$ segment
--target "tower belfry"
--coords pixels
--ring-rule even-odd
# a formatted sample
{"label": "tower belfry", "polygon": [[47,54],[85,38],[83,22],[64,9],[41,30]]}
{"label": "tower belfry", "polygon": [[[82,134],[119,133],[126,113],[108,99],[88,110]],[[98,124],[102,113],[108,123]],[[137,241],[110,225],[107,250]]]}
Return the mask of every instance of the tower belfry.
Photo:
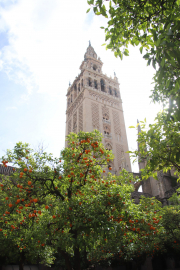
{"label": "tower belfry", "polygon": [[[72,84],[68,86],[67,95],[66,126],[66,137],[71,131],[76,133],[80,131],[90,132],[97,128],[103,135],[103,143],[107,149],[112,150],[115,158],[111,165],[112,167],[112,173],[118,173],[123,168],[131,172],[130,158],[126,151],[128,151],[128,146],[123,113],[122,104],[119,88],[119,83],[115,73],[114,74],[114,78],[108,77],[102,73],[102,69],[103,63],[96,53],[90,42],[89,45],[84,56],[84,59],[80,66],[81,71]],[[67,141],[66,146],[67,148]]]}

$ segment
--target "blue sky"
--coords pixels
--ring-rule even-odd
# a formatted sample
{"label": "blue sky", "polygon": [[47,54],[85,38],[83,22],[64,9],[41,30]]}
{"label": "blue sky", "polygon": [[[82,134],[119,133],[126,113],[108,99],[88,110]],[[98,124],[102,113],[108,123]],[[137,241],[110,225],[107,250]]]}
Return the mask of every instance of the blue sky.
{"label": "blue sky", "polygon": [[[148,97],[153,86],[151,84],[154,71],[152,67],[147,67],[145,61],[137,48],[130,48],[130,56],[123,59],[123,61],[116,59],[111,51],[107,51],[101,46],[105,41],[104,31],[99,27],[105,25],[106,21],[100,16],[94,16],[92,12],[85,14],[88,7],[85,0],[78,0],[78,2],[73,0],[62,1],[54,0],[23,0],[9,1],[1,0],[0,7],[0,95],[1,99],[0,114],[1,118],[0,139],[0,156],[2,156],[7,148],[12,149],[16,142],[21,141],[30,143],[32,147],[36,148],[39,143],[43,143],[47,152],[51,152],[54,156],[58,156],[61,149],[63,149],[65,140],[65,126],[66,94],[69,82],[72,82],[80,72],[79,67],[83,59],[89,40],[97,53],[101,58],[104,64],[103,72],[112,77],[115,70],[120,83],[120,90],[123,101],[123,105],[128,138],[129,150],[136,150],[136,131],[128,128],[128,126],[136,124],[137,119],[142,120],[146,117],[148,122],[152,122],[156,114],[160,107],[150,104],[150,100]],[[132,170],[137,171],[137,166],[134,166]]]}

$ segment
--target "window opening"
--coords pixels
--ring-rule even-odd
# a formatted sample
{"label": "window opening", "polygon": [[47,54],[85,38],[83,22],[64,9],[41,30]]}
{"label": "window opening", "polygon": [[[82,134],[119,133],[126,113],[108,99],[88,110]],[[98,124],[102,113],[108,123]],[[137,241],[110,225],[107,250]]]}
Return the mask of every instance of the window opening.
{"label": "window opening", "polygon": [[109,87],[109,94],[112,95],[113,95],[111,87]]}
{"label": "window opening", "polygon": [[91,88],[92,84],[91,79],[89,77],[88,82],[88,83]]}
{"label": "window opening", "polygon": [[94,86],[96,90],[97,88],[97,82],[98,81],[94,80]]}
{"label": "window opening", "polygon": [[105,134],[109,135],[110,134],[110,130],[108,126],[104,126],[104,134]]}
{"label": "window opening", "polygon": [[103,79],[102,78],[100,82],[101,84],[101,91],[105,92],[105,84]]}
{"label": "window opening", "polygon": [[103,119],[108,120],[109,120],[109,118],[107,114],[106,113],[103,115]]}
{"label": "window opening", "polygon": [[114,89],[115,96],[118,97],[117,91],[118,90]]}

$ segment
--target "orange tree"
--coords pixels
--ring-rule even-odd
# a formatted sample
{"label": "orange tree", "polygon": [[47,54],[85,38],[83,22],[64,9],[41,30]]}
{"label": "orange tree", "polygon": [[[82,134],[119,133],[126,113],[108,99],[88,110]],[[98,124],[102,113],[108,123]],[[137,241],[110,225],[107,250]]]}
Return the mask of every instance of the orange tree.
{"label": "orange tree", "polygon": [[[20,269],[23,269],[23,265],[24,261],[28,261],[35,263],[39,260],[48,264],[52,263],[53,256],[52,255],[52,247],[48,246],[45,246],[43,240],[47,238],[44,234],[44,232],[39,223],[39,218],[41,214],[41,205],[43,202],[43,198],[41,199],[41,203],[37,204],[39,195],[43,194],[42,190],[38,193],[36,189],[31,182],[36,176],[40,175],[40,166],[38,172],[35,176],[31,166],[33,163],[35,171],[38,167],[38,163],[40,165],[40,154],[34,154],[34,159],[31,155],[32,150],[28,148],[28,144],[19,143],[15,146],[14,151],[7,151],[7,159],[2,159],[3,166],[7,166],[8,161],[11,161],[14,166],[13,170],[14,172],[10,177],[2,175],[2,180],[0,184],[0,203],[1,207],[0,214],[0,244],[0,255],[7,260],[4,262],[9,263],[19,262]],[[50,158],[50,156],[46,156],[46,158]],[[33,162],[37,162],[35,166]]]}
{"label": "orange tree", "polygon": [[[68,147],[62,151],[60,159],[53,158],[43,151],[33,152],[27,144],[18,143],[12,152],[8,150],[6,155],[1,159],[5,167],[9,161],[14,167],[14,173],[9,177],[2,177],[0,196],[1,210],[0,229],[1,239],[11,239],[16,247],[17,256],[23,255],[24,259],[40,258],[42,263],[52,264],[55,253],[59,253],[64,258],[67,270],[82,269],[82,257],[85,256],[87,265],[93,262],[110,261],[115,256],[127,260],[145,253],[153,254],[162,220],[157,216],[160,209],[159,202],[154,199],[144,198],[137,206],[131,199],[131,193],[133,189],[133,175],[123,170],[118,177],[109,173],[112,169],[110,165],[113,158],[112,152],[105,149],[102,143],[102,135],[97,131],[90,133],[81,132],[77,134],[71,133],[68,137]],[[21,260],[21,269],[23,264]]]}

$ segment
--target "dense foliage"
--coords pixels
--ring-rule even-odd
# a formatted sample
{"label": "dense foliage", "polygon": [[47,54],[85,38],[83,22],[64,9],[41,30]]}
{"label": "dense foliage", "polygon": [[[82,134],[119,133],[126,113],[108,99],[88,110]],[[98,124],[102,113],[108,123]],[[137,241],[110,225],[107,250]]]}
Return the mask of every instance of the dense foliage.
{"label": "dense foliage", "polygon": [[105,149],[101,141],[101,134],[97,131],[90,133],[81,132],[77,134],[68,135],[68,148],[64,149],[59,160],[42,151],[34,152],[27,144],[17,143],[13,151],[8,150],[2,161],[5,167],[10,162],[14,168],[14,172],[9,176],[2,176],[0,195],[0,243],[6,243],[0,246],[2,256],[6,257],[8,262],[19,260],[20,269],[23,269],[23,262],[40,262],[48,265],[53,263],[58,254],[63,258],[67,269],[83,269],[93,263],[112,262],[114,258],[126,260],[139,257],[143,254],[153,254],[159,250],[159,233],[164,234],[165,230],[162,226],[161,203],[153,198],[142,198],[139,204],[135,204],[131,199],[131,193],[134,189],[133,184],[133,175],[123,170],[118,177],[109,173],[112,169],[109,165],[113,158],[112,152]]}
{"label": "dense foliage", "polygon": [[130,44],[134,46],[140,46],[140,52],[146,49],[146,53],[143,57],[147,60],[148,65],[152,64],[156,71],[154,78],[154,86],[151,97],[155,102],[160,101],[164,103],[164,109],[168,103],[168,109],[158,115],[154,124],[150,125],[148,131],[142,124],[142,130],[138,135],[139,149],[131,155],[137,157],[141,160],[146,161],[146,168],[141,172],[144,178],[151,176],[157,177],[157,171],[162,170],[167,171],[173,169],[179,172],[180,158],[179,154],[180,128],[179,124],[180,120],[180,53],[179,49],[180,45],[180,1],[168,0],[162,1],[152,0],[146,1],[140,0],[136,1],[132,0],[127,1],[123,0],[111,0],[107,2],[100,0],[87,0],[88,4],[92,7],[95,14],[103,16],[107,18],[107,26],[105,29],[105,34],[107,43],[106,48],[111,49],[117,58],[118,55],[122,60],[123,55],[129,55],[128,46]]}
{"label": "dense foliage", "polygon": [[[162,170],[166,173],[168,170],[173,171],[177,174],[177,178],[180,177],[180,131],[179,133],[180,127],[180,123],[170,120],[168,120],[165,113],[159,113],[155,120],[154,124],[150,124],[148,129],[146,129],[146,123],[142,121],[136,126],[139,130],[138,137],[137,141],[139,146],[137,150],[133,152],[129,151],[132,155],[130,156],[138,158],[139,162],[145,161],[146,167],[141,170],[143,180],[151,176],[157,179],[157,173]],[[130,127],[133,128],[133,126]]]}
{"label": "dense foliage", "polygon": [[147,1],[141,0],[109,0],[108,2],[101,0],[87,0],[88,4],[92,7],[95,14],[97,15],[101,15],[107,18],[107,27],[104,28],[107,43],[106,48],[111,49],[117,58],[118,55],[122,60],[123,55],[129,55],[128,46],[130,44],[134,46],[140,46],[140,52],[142,53],[144,48],[146,52],[143,57],[147,60],[148,65],[152,64],[155,69],[157,69],[154,79],[155,86],[152,92],[152,99],[155,101],[162,101],[165,103],[169,103],[169,115],[173,117],[176,120],[180,120],[180,53],[179,49],[180,45],[180,0],[151,0]]}

